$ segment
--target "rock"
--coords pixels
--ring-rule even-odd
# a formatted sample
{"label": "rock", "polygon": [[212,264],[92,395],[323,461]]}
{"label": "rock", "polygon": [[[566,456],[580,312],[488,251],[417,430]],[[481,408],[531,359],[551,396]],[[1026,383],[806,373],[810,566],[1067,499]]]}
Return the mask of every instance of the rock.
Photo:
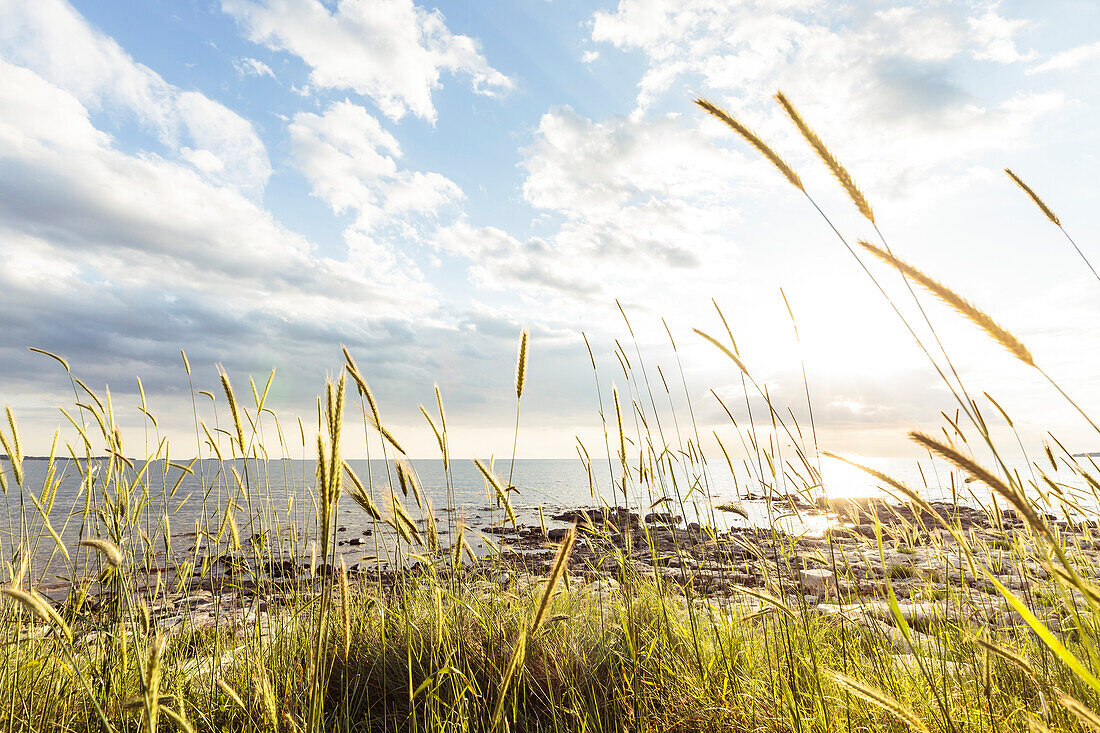
{"label": "rock", "polygon": [[638,515],[624,508],[618,507],[614,508],[604,508],[588,510],[584,509],[570,510],[551,517],[554,521],[569,522],[581,526],[592,527],[598,530],[611,529],[621,532],[627,528],[639,527],[640,523]]}
{"label": "rock", "polygon": [[606,595],[619,589],[619,582],[613,578],[600,578],[593,581],[586,586],[588,592],[598,595]]}
{"label": "rock", "polygon": [[652,512],[644,516],[644,520],[646,524],[656,524],[668,526],[677,526],[682,520],[682,516],[674,516],[670,513],[666,512]]}
{"label": "rock", "polygon": [[820,596],[836,592],[836,579],[832,571],[825,569],[807,569],[800,572],[800,580],[802,588],[808,592],[816,594]]}

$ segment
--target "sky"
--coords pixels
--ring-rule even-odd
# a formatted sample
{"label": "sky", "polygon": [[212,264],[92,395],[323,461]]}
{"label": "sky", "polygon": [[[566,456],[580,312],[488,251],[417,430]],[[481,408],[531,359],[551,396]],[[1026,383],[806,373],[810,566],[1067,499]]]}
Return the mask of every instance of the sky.
{"label": "sky", "polygon": [[[775,402],[807,422],[807,390],[822,448],[871,456],[910,454],[907,429],[934,429],[955,404],[931,365],[810,202],[738,138],[691,103],[699,95],[716,101],[758,132],[798,171],[812,197],[849,241],[874,235],[771,97],[781,89],[850,170],[895,253],[964,294],[1025,342],[1045,371],[1086,410],[1100,411],[1095,367],[1100,351],[1100,287],[1065,239],[1001,172],[1008,165],[1040,192],[1087,254],[1100,264],[1100,128],[1100,6],[1091,0],[1032,2],[834,2],[819,0],[415,3],[410,0],[0,0],[0,399],[16,411],[28,453],[45,453],[56,429],[72,439],[58,407],[74,400],[61,367],[27,347],[57,352],[96,391],[109,387],[117,419],[137,441],[169,437],[176,455],[195,455],[194,414],[180,349],[188,355],[195,389],[217,390],[220,364],[242,392],[276,369],[269,402],[288,424],[299,414],[309,426],[325,379],[339,374],[345,344],[372,385],[386,422],[414,456],[432,455],[434,440],[417,407],[443,391],[456,455],[508,454],[515,416],[514,369],[520,331],[532,334],[518,453],[528,457],[569,457],[581,440],[600,442],[600,397],[607,406],[612,384],[632,396],[663,377],[682,421],[689,405],[702,433],[730,428],[715,393],[745,422],[738,369],[692,331],[724,332],[711,300],[722,306],[744,361]],[[967,388],[996,396],[1029,443],[1053,432],[1072,450],[1100,450],[1100,439],[1047,382],[943,307],[922,299]],[[899,303],[909,296],[887,269],[868,263]],[[615,354],[618,341],[633,364],[630,381]],[[138,410],[140,377],[155,427]],[[200,397],[199,418],[214,423],[210,402]],[[591,344],[600,379],[598,392],[584,336]]]}

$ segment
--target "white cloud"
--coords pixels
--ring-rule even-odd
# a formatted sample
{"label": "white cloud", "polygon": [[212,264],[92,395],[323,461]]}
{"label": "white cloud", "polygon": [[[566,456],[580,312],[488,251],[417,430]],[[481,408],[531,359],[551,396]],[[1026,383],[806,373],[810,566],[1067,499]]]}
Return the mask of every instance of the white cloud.
{"label": "white cloud", "polygon": [[988,60],[1005,64],[1034,58],[1034,52],[1022,53],[1016,48],[1014,36],[1029,23],[1025,20],[1004,18],[993,9],[989,9],[983,15],[968,19],[968,24],[978,46],[974,52],[975,59]]}
{"label": "white cloud", "polygon": [[396,120],[409,111],[422,118],[435,121],[436,112],[431,99],[433,90],[439,87],[441,72],[467,75],[476,93],[494,96],[512,89],[513,81],[489,65],[474,39],[450,32],[440,11],[428,11],[407,0],[338,0],[333,12],[316,0],[271,0],[261,3],[250,0],[223,0],[222,8],[241,23],[252,41],[299,56],[311,69],[311,85],[323,88],[351,90],[371,98],[386,115]]}
{"label": "white cloud", "polygon": [[398,142],[379,122],[362,107],[345,100],[331,105],[321,114],[298,112],[289,126],[292,150],[296,164],[311,183],[314,194],[327,202],[335,213],[354,212],[357,217],[344,235],[354,262],[362,261],[383,268],[391,282],[404,288],[423,287],[421,272],[408,257],[398,251],[397,243],[407,250],[434,230],[441,213],[463,200],[461,188],[439,173],[404,170],[397,165],[402,153]]}
{"label": "white cloud", "polygon": [[943,187],[946,178],[970,175],[975,158],[990,151],[1009,149],[1026,141],[1036,119],[1065,101],[1058,93],[996,98],[987,90],[962,86],[954,70],[970,58],[1004,64],[1029,57],[1016,50],[1013,39],[1025,22],[1001,17],[988,5],[971,16],[963,6],[907,4],[880,11],[865,3],[839,7],[824,2],[756,2],[716,4],[701,1],[622,0],[616,9],[593,15],[592,40],[645,53],[647,66],[639,85],[637,113],[642,114],[672,94],[702,93],[716,97],[783,150],[806,150],[770,97],[778,89],[785,91],[864,184],[881,195],[916,192],[921,183],[937,179],[936,188]]}
{"label": "white cloud", "polygon": [[1055,54],[1048,60],[1029,69],[1029,74],[1053,71],[1060,71],[1072,69],[1084,64],[1100,60],[1100,41],[1094,43],[1077,46]]}
{"label": "white cloud", "polygon": [[[172,152],[190,151],[183,159],[205,161],[199,170],[214,183],[232,185],[253,196],[260,195],[272,171],[264,146],[250,123],[222,105],[197,92],[184,91],[166,82],[155,72],[131,58],[114,40],[97,31],[64,0],[0,3],[0,58],[30,69],[71,94],[90,110],[129,113]],[[221,164],[210,164],[216,158]]]}
{"label": "white cloud", "polygon": [[214,185],[185,164],[149,154],[129,155],[114,148],[110,137],[92,125],[88,110],[72,95],[31,71],[0,61],[0,258],[12,265],[3,269],[0,297],[15,342],[21,349],[27,339],[56,339],[71,352],[94,347],[86,342],[95,333],[96,348],[115,348],[111,360],[132,358],[141,351],[134,343],[157,343],[173,351],[185,342],[213,350],[237,340],[235,359],[246,359],[256,343],[269,354],[292,343],[359,341],[388,321],[409,319],[435,307],[426,291],[394,288],[387,262],[365,259],[351,264],[320,256],[305,238],[280,226],[269,213],[234,188]]}
{"label": "white cloud", "polygon": [[275,79],[275,75],[272,69],[263,61],[248,57],[233,60],[234,67],[241,77],[249,76],[262,77],[266,76]]}
{"label": "white cloud", "polygon": [[[617,116],[598,124],[566,108],[554,108],[542,117],[533,143],[523,150],[524,200],[552,216],[548,233],[519,239],[496,227],[475,227],[463,220],[442,230],[435,242],[442,250],[471,260],[470,276],[479,286],[512,291],[530,303],[554,302],[550,310],[563,319],[569,311],[581,317],[595,302],[607,306],[615,296],[631,299],[644,294],[656,310],[674,294],[681,282],[722,277],[736,260],[725,230],[740,214],[728,204],[762,169],[745,165],[741,154],[714,149],[708,140],[685,128],[675,116],[649,120]],[[656,281],[668,286],[654,289]]]}

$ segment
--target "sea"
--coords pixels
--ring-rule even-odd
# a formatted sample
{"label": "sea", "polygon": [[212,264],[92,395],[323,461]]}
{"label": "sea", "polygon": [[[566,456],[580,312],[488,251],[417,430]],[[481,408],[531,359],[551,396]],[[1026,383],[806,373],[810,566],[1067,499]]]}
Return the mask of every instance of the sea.
{"label": "sea", "polygon": [[[205,460],[192,462],[187,470],[161,461],[126,469],[128,499],[137,519],[123,535],[135,554],[151,553],[178,561],[190,552],[199,538],[220,534],[227,541],[235,528],[241,545],[263,541],[273,554],[304,554],[317,537],[315,461],[285,460]],[[592,462],[591,473],[579,459],[521,459],[496,463],[492,469],[502,485],[515,487],[507,492],[518,524],[550,529],[567,525],[553,518],[568,509],[625,506],[642,514],[667,511],[685,523],[697,521],[722,528],[775,526],[791,534],[821,534],[835,520],[827,514],[796,512],[758,498],[767,491],[755,477],[762,473],[750,463],[742,465],[744,473],[734,478],[724,460],[691,475],[665,472],[660,481],[640,485],[636,473],[624,496],[617,461]],[[80,540],[91,535],[84,518],[98,514],[99,531],[115,520],[98,480],[91,494],[83,489],[80,471],[71,459],[58,459],[53,463],[52,492],[46,489],[49,461],[25,458],[23,488],[17,487],[10,463],[0,458],[9,488],[1,499],[8,521],[0,520],[0,552],[7,561],[29,551],[41,572],[72,568],[65,555],[74,556]],[[463,536],[477,555],[489,553],[502,536],[500,528],[511,526],[503,506],[472,460],[454,459],[446,472],[442,460],[409,461],[420,491],[401,491],[394,463],[381,460],[347,461],[387,516],[394,496],[421,530],[426,530],[428,512],[434,517],[442,545],[448,546],[462,524]],[[942,463],[910,458],[876,458],[860,460],[918,490],[927,500],[987,505],[989,493]],[[337,550],[349,565],[364,561],[394,563],[395,532],[373,519],[345,492],[340,498],[336,520]],[[884,496],[883,487],[872,476],[837,460],[821,459],[822,484],[803,494],[839,498]],[[1067,489],[1089,505],[1093,500],[1077,476],[1065,471]],[[795,493],[806,483],[796,478],[774,487],[773,494]],[[746,517],[717,509],[731,502],[739,504]],[[226,507],[232,507],[235,527],[223,521]]]}

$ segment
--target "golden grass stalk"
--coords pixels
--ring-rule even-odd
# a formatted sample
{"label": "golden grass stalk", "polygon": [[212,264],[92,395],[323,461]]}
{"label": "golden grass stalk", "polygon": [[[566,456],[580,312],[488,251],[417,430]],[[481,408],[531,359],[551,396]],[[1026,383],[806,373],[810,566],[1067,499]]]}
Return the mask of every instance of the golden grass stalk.
{"label": "golden grass stalk", "polygon": [[144,694],[147,717],[147,728],[150,733],[156,733],[159,714],[162,667],[161,662],[168,638],[158,633],[154,637],[149,646],[147,653],[144,678]]}
{"label": "golden grass stalk", "polygon": [[166,706],[161,711],[170,719],[185,733],[195,733],[193,727],[185,716],[182,710],[182,705],[179,713],[170,707]]}
{"label": "golden grass stalk", "polygon": [[773,164],[789,182],[801,191],[806,191],[799,177],[788,164],[754,133],[724,110],[707,100],[701,98],[694,101],[697,105],[732,129]]}
{"label": "golden grass stalk", "polygon": [[1033,667],[1020,655],[992,641],[981,636],[974,636],[974,642],[987,651],[1017,667],[1033,681],[1038,681],[1038,677]]}
{"label": "golden grass stalk", "polygon": [[413,493],[418,508],[423,508],[424,502],[420,488],[410,467],[407,464],[404,469],[406,480]]}
{"label": "golden grass stalk", "polygon": [[960,453],[952,447],[940,442],[933,438],[917,431],[911,431],[909,437],[932,452],[939,455],[988,486],[1008,501],[1026,520],[1035,530],[1049,538],[1053,537],[1050,530],[1031,504],[1021,492],[1007,485],[1000,479],[968,457]]}
{"label": "golden grass stalk", "polygon": [[420,533],[414,521],[396,495],[391,493],[389,504],[390,509],[393,516],[393,520],[384,520],[400,534],[407,542],[419,544],[423,544],[421,540]]}
{"label": "golden grass stalk", "polygon": [[367,383],[363,377],[350,353],[346,347],[341,347],[345,357],[347,370],[351,375],[356,384],[358,391],[367,401],[371,411],[371,415],[375,426],[381,425],[380,416],[377,404],[373,394]]}
{"label": "golden grass stalk", "polygon": [[725,355],[731,359],[744,374],[748,375],[749,373],[746,367],[736,354],[714,338],[708,334],[696,328],[694,332],[708,341],[721,350]]}
{"label": "golden grass stalk", "polygon": [[232,545],[233,550],[235,551],[239,550],[241,546],[239,530],[233,511],[228,511],[227,514],[228,524],[231,535]]}
{"label": "golden grass stalk", "polygon": [[465,521],[457,521],[455,527],[455,537],[452,544],[452,551],[451,560],[453,568],[458,568],[462,563],[462,552],[466,544],[465,535]]}
{"label": "golden grass stalk", "polygon": [[437,428],[433,420],[422,403],[419,406],[420,411],[427,421],[436,439],[441,455],[446,455],[446,451],[444,441],[442,435]]}
{"label": "golden grass stalk", "polygon": [[102,554],[109,565],[116,568],[120,567],[123,561],[123,557],[120,548],[116,545],[106,540],[94,538],[81,540],[79,544],[85,546],[92,548]]}
{"label": "golden grass stalk", "polygon": [[424,496],[424,503],[425,535],[428,550],[434,554],[439,554],[442,549],[439,537],[439,532],[433,506],[430,497]]}
{"label": "golden grass stalk", "polygon": [[343,460],[343,469],[345,474],[350,480],[352,485],[348,488],[348,492],[352,499],[363,508],[365,512],[375,520],[384,520],[381,512],[372,500],[360,479],[347,462]]}
{"label": "golden grass stalk", "polygon": [[1022,362],[1033,368],[1037,368],[1031,353],[1018,339],[998,324],[988,315],[945,286],[911,265],[899,259],[892,254],[864,240],[859,240],[862,247],[879,259],[894,266],[907,277],[915,281],[984,331]]}
{"label": "golden grass stalk", "polygon": [[527,330],[522,331],[517,360],[516,381],[516,388],[517,400],[521,399],[525,384],[528,358],[528,348],[529,336]]}
{"label": "golden grass stalk", "polygon": [[434,390],[435,394],[440,417],[440,426],[443,433],[446,434],[446,418],[440,389],[438,384],[434,384]]}
{"label": "golden grass stalk", "polygon": [[746,519],[749,517],[747,511],[739,501],[729,501],[715,506],[715,510],[734,514]]}
{"label": "golden grass stalk", "polygon": [[775,98],[785,111],[802,135],[830,170],[846,192],[861,214],[873,224],[875,223],[873,211],[863,194],[855,184],[850,174],[816,134],[806,123],[785,95],[780,91],[775,94]]}
{"label": "golden grass stalk", "polygon": [[547,581],[547,585],[538,609],[531,623],[530,634],[534,634],[538,629],[550,604],[558,581],[566,570],[568,559],[574,543],[576,532],[576,527],[569,529],[559,548],[555,561]]}
{"label": "golden grass stalk", "polygon": [[66,372],[71,372],[68,362],[62,357],[46,350],[34,347],[28,347],[28,350],[32,352],[42,354],[55,360],[62,365]]}
{"label": "golden grass stalk", "polygon": [[278,731],[278,718],[277,705],[271,681],[263,664],[257,658],[255,662],[256,674],[255,684],[257,695],[260,700],[267,730]]}
{"label": "golden grass stalk", "polygon": [[48,601],[35,591],[25,591],[14,588],[1,588],[0,592],[16,601],[34,615],[49,624],[56,626],[71,644],[73,638],[72,631],[62,618],[53,608]]}
{"label": "golden grass stalk", "polygon": [[1034,190],[1021,179],[1009,168],[1005,168],[1004,171],[1014,183],[1022,189],[1031,199],[1047,218],[1056,226],[1061,227],[1060,220]]}
{"label": "golden grass stalk", "polygon": [[498,499],[503,506],[505,510],[508,520],[516,527],[517,523],[517,518],[515,512],[504,488],[499,481],[487,467],[478,459],[474,459],[474,464],[482,474],[486,480],[493,489]]}
{"label": "golden grass stalk", "polygon": [[[17,455],[16,450],[5,436],[4,431],[0,428],[0,443],[12,467],[13,474],[17,485],[22,485],[24,477],[21,459]],[[0,467],[0,473],[2,473],[2,467]],[[6,492],[6,480],[5,482],[5,494]]]}
{"label": "golden grass stalk", "polygon": [[393,435],[377,420],[377,409],[373,402],[373,396],[367,400],[372,409],[372,414],[366,414],[367,421],[382,437],[387,442],[397,451],[402,455],[408,455]]}
{"label": "golden grass stalk", "polygon": [[897,717],[913,729],[921,732],[927,733],[927,728],[914,711],[886,693],[855,678],[834,670],[826,669],[826,674],[843,689]]}
{"label": "golden grass stalk", "polygon": [[401,460],[395,460],[394,463],[396,470],[399,486],[402,494],[406,499],[408,496],[408,479],[405,473]]}
{"label": "golden grass stalk", "polygon": [[219,369],[219,374],[221,382],[229,404],[231,415],[234,425],[238,443],[242,456],[245,454],[245,447],[243,437],[243,430],[237,402],[227,373],[223,369]]}
{"label": "golden grass stalk", "polygon": [[18,425],[11,407],[7,405],[6,412],[12,435],[12,447],[14,451],[14,457],[21,462],[24,456],[19,435]]}
{"label": "golden grass stalk", "polygon": [[1084,727],[1090,730],[1100,732],[1100,717],[1094,712],[1086,706],[1071,696],[1064,694],[1059,694],[1059,701],[1069,712],[1073,714]]}
{"label": "golden grass stalk", "polygon": [[500,686],[498,694],[499,696],[493,711],[490,729],[495,731],[500,729],[508,690],[518,668],[523,665],[525,658],[527,634],[519,634],[513,654]]}
{"label": "golden grass stalk", "polygon": [[622,412],[619,395],[616,387],[613,384],[613,395],[619,439],[619,453],[621,462],[625,470],[627,460],[626,456],[625,437],[625,433],[623,423]]}
{"label": "golden grass stalk", "polygon": [[217,676],[215,681],[217,685],[226,695],[242,712],[249,713],[249,709],[238,694],[221,676]]}
{"label": "golden grass stalk", "polygon": [[750,596],[779,611],[784,615],[793,620],[797,618],[795,612],[781,599],[763,590],[754,589],[742,586],[735,586],[735,590],[740,593]]}

